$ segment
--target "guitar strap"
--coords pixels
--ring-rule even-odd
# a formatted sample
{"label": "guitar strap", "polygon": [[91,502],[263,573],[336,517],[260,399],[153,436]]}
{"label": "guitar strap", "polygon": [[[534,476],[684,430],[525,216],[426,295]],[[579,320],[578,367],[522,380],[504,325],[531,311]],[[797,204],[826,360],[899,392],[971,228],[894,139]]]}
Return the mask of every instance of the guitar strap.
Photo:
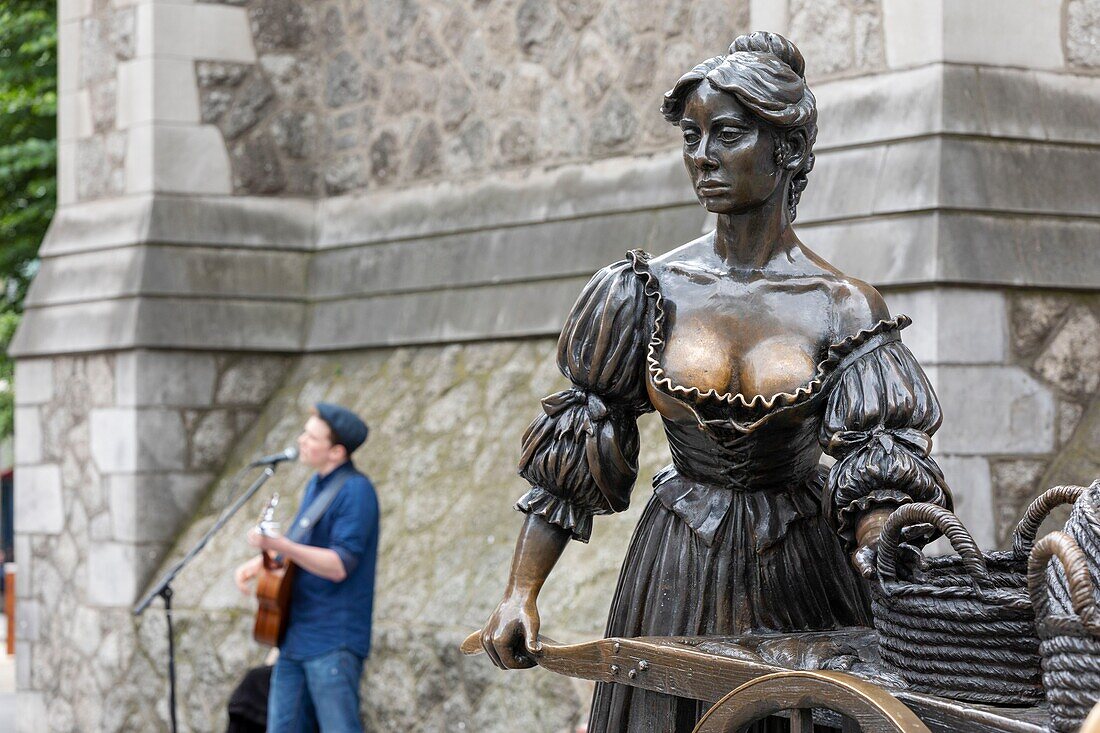
{"label": "guitar strap", "polygon": [[309,507],[286,534],[287,538],[298,543],[306,543],[317,522],[329,507],[345,484],[354,473],[354,471],[346,471],[343,475],[323,490],[314,500]]}

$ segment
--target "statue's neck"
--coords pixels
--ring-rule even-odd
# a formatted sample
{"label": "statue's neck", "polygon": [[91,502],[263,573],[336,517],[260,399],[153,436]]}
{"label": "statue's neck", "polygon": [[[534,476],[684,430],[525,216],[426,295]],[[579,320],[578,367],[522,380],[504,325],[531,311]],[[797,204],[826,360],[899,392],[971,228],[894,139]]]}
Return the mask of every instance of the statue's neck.
{"label": "statue's neck", "polygon": [[714,245],[716,254],[732,269],[764,269],[776,256],[788,252],[798,241],[789,222],[789,216],[780,196],[778,201],[770,201],[750,211],[736,214],[722,214],[718,216]]}

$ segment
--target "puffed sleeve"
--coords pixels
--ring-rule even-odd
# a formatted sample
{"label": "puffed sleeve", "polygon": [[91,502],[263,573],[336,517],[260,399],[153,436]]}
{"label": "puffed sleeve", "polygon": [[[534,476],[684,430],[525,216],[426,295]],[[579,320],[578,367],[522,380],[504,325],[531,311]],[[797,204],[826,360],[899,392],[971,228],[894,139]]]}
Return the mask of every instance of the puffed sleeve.
{"label": "puffed sleeve", "polygon": [[645,387],[645,351],[651,330],[651,312],[641,279],[635,274],[633,260],[624,260],[598,272],[584,289],[573,308],[558,341],[558,367],[574,386],[542,400],[542,411],[525,432],[518,473],[533,486],[515,505],[522,512],[536,514],[571,532],[573,538],[587,543],[591,533],[593,515],[626,510],[637,473],[638,441],[637,417],[651,409]]}
{"label": "puffed sleeve", "polygon": [[855,547],[855,527],[861,514],[876,506],[893,506],[913,502],[931,502],[951,510],[952,500],[941,470],[930,456],[931,437],[941,423],[940,406],[928,379],[911,353],[894,334],[879,335],[882,344],[868,343],[869,348],[841,368],[836,386],[830,395],[820,437],[825,452],[837,459],[829,474],[823,498],[825,516],[851,552]]}

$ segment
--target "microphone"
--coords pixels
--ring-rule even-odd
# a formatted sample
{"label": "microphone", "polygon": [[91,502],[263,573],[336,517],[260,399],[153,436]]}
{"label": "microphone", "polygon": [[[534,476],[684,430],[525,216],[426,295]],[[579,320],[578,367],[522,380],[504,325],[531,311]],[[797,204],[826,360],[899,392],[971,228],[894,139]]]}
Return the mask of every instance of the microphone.
{"label": "microphone", "polygon": [[299,454],[299,449],[295,446],[291,446],[278,453],[262,457],[249,464],[250,468],[259,466],[274,465],[286,461],[293,461],[297,459]]}

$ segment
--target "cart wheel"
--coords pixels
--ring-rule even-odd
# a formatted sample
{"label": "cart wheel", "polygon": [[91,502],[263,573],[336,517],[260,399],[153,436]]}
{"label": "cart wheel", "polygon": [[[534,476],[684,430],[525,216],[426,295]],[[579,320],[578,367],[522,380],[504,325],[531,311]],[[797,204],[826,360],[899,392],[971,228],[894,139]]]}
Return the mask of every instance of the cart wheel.
{"label": "cart wheel", "polygon": [[782,711],[791,711],[790,733],[813,733],[812,712],[813,708],[830,710],[854,720],[860,730],[869,733],[931,733],[921,720],[906,706],[880,687],[843,673],[816,671],[791,671],[766,675],[743,684],[710,708],[696,727],[693,733],[736,733],[744,726]]}

